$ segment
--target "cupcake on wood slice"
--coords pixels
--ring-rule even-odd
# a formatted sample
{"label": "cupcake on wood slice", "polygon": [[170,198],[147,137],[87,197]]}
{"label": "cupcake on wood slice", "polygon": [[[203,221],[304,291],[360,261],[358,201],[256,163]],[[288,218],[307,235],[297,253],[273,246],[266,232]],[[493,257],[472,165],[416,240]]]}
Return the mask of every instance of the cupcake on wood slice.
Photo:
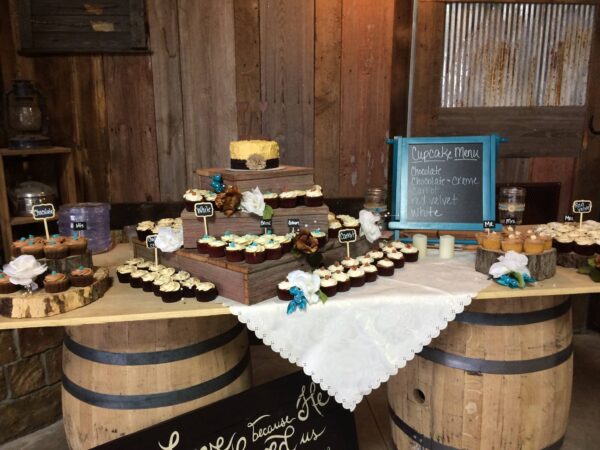
{"label": "cupcake on wood slice", "polygon": [[196,285],[201,282],[198,278],[191,277],[187,279],[182,281],[181,280],[182,294],[183,298],[195,298],[196,292]]}
{"label": "cupcake on wood slice", "polygon": [[353,266],[353,267],[349,269],[347,273],[350,278],[352,288],[353,287],[362,287],[365,283],[365,273],[363,269],[357,266]]}
{"label": "cupcake on wood slice", "polygon": [[292,287],[291,283],[290,283],[287,279],[277,284],[277,295],[280,300],[289,301],[293,300],[293,295],[289,292]]}
{"label": "cupcake on wood slice", "polygon": [[337,284],[337,292],[347,292],[351,287],[351,281],[349,276],[344,272],[336,272],[332,274],[332,278],[336,280]]}
{"label": "cupcake on wood slice", "polygon": [[403,253],[400,251],[395,250],[386,253],[386,258],[393,262],[395,268],[400,268],[404,267],[405,262],[405,258]]}
{"label": "cupcake on wood slice", "polygon": [[202,302],[206,302],[214,300],[218,295],[218,291],[215,285],[211,282],[201,282],[196,284],[196,300]]}
{"label": "cupcake on wood slice", "polygon": [[205,234],[202,238],[198,239],[196,243],[198,253],[202,254],[206,254],[208,253],[208,249],[209,243],[214,241],[217,239],[216,238],[207,234]]}
{"label": "cupcake on wood slice", "polygon": [[215,240],[208,243],[208,247],[207,248],[208,252],[208,256],[215,258],[226,257],[226,249],[227,243],[221,240]]}
{"label": "cupcake on wood slice", "polygon": [[310,207],[319,207],[323,205],[323,198],[322,187],[318,185],[313,185],[310,189],[306,191],[304,200],[305,206]]}
{"label": "cupcake on wood slice", "polygon": [[133,288],[142,288],[142,278],[145,274],[149,273],[148,271],[139,269],[135,269],[131,274],[130,277],[130,286]]}
{"label": "cupcake on wood slice", "polygon": [[27,241],[27,244],[21,247],[21,255],[33,255],[36,259],[40,259],[44,258],[44,244],[40,241],[36,241],[32,239]]}
{"label": "cupcake on wood slice", "polygon": [[189,189],[183,194],[183,198],[185,205],[185,209],[189,212],[193,212],[195,203],[203,202],[204,198],[202,191],[197,189]]}
{"label": "cupcake on wood slice", "polygon": [[27,246],[27,238],[23,237],[22,237],[18,240],[13,242],[11,246],[11,252],[12,256],[16,258],[17,257],[21,255],[21,250],[26,244]]}
{"label": "cupcake on wood slice", "polygon": [[275,240],[272,239],[267,242],[264,245],[266,253],[266,260],[277,260],[281,258],[283,254],[283,252],[281,244]]}
{"label": "cupcake on wood slice", "polygon": [[544,242],[544,251],[553,249],[552,248],[552,236],[546,233],[541,233],[537,236]]}
{"label": "cupcake on wood slice", "polygon": [[329,298],[330,298],[336,295],[338,282],[332,276],[328,275],[320,279],[320,290]]}
{"label": "cupcake on wood slice", "polygon": [[282,208],[293,208],[297,206],[298,198],[296,191],[285,191],[279,194],[279,206]]}
{"label": "cupcake on wood slice", "polygon": [[145,242],[147,235],[148,237],[151,233],[152,235],[152,230],[156,224],[152,221],[143,221],[139,223],[138,223],[136,227],[136,231],[138,239],[143,242]]}
{"label": "cupcake on wood slice", "polygon": [[264,246],[254,243],[253,243],[246,247],[244,252],[245,262],[249,264],[258,264],[264,262],[266,258],[266,250]]}
{"label": "cupcake on wood slice", "polygon": [[502,236],[495,232],[485,233],[487,235],[483,237],[482,244],[482,248],[489,250],[500,250],[501,246]]}
{"label": "cupcake on wood slice", "polygon": [[79,235],[79,233],[75,232],[72,237],[68,238],[65,242],[66,246],[67,246],[69,255],[81,255],[85,253],[87,249],[88,243],[87,239],[84,237]]}
{"label": "cupcake on wood slice", "polygon": [[124,264],[125,265],[118,266],[116,269],[117,277],[120,283],[129,283],[131,278],[131,274],[135,269],[136,271],[136,267],[132,265]]}
{"label": "cupcake on wood slice", "polygon": [[159,294],[163,302],[168,303],[172,303],[180,301],[182,298],[182,291],[180,283],[176,281],[171,281],[164,284],[159,288]]}
{"label": "cupcake on wood slice", "polygon": [[367,263],[361,266],[361,267],[365,274],[365,282],[372,282],[376,281],[378,274],[378,270],[376,266],[371,264],[372,263]]}
{"label": "cupcake on wood slice", "polygon": [[390,260],[386,258],[383,259],[377,262],[376,266],[378,270],[378,274],[381,276],[391,276],[394,274],[395,268],[394,263]]}
{"label": "cupcake on wood slice", "polygon": [[154,280],[160,275],[155,271],[151,271],[146,273],[146,274],[142,276],[142,290],[145,292],[153,292],[153,284]]}
{"label": "cupcake on wood slice", "polygon": [[401,253],[403,254],[405,262],[415,262],[418,260],[419,252],[417,248],[410,244],[406,244],[404,248],[402,248]]}
{"label": "cupcake on wood slice", "polygon": [[71,285],[75,287],[85,287],[93,284],[94,280],[94,273],[91,268],[87,268],[83,266],[79,266],[78,268],[71,271],[70,276]]}
{"label": "cupcake on wood slice", "polygon": [[520,253],[523,251],[523,242],[521,239],[517,238],[515,234],[511,234],[501,240],[501,247],[504,252],[513,251]]}
{"label": "cupcake on wood slice", "polygon": [[544,245],[543,241],[539,239],[536,235],[532,235],[525,240],[523,246],[524,252],[528,254],[538,254],[542,253],[544,249]]}
{"label": "cupcake on wood slice", "polygon": [[311,231],[311,235],[317,239],[318,243],[318,247],[320,248],[324,247],[327,242],[327,234],[318,229]]}
{"label": "cupcake on wood slice", "polygon": [[483,242],[484,238],[489,234],[486,232],[478,232],[476,233],[475,234],[475,238],[479,246],[483,247]]}
{"label": "cupcake on wood slice", "polygon": [[65,274],[53,271],[51,273],[45,276],[43,282],[46,292],[51,293],[57,293],[65,291],[69,288],[69,279]]}
{"label": "cupcake on wood slice", "polygon": [[267,192],[263,194],[263,199],[264,197],[265,204],[270,205],[272,209],[276,209],[279,208],[279,195],[276,193],[271,192],[267,191]]}
{"label": "cupcake on wood slice", "polygon": [[152,290],[155,295],[160,297],[160,289],[163,285],[172,281],[170,276],[166,275],[158,275],[153,282],[152,286]]}
{"label": "cupcake on wood slice", "polygon": [[18,285],[13,284],[10,280],[9,276],[4,273],[5,272],[0,272],[0,294],[11,294],[17,292],[20,288],[20,286]]}
{"label": "cupcake on wood slice", "polygon": [[328,237],[331,239],[337,240],[338,238],[339,232],[342,227],[341,221],[335,220],[334,221],[330,221],[328,225]]}
{"label": "cupcake on wood slice", "polygon": [[227,261],[232,262],[240,262],[244,261],[244,246],[241,245],[234,242],[229,242],[225,249],[226,257]]}

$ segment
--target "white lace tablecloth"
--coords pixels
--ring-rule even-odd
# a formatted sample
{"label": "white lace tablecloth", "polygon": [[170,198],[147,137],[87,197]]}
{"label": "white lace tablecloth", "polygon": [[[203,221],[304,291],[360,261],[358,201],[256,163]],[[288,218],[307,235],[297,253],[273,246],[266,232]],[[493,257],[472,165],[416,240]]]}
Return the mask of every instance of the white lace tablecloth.
{"label": "white lace tablecloth", "polygon": [[416,263],[406,263],[404,268],[396,271],[393,277],[379,277],[376,282],[336,295],[323,304],[309,305],[306,311],[298,310],[292,314],[285,314],[288,303],[275,298],[250,306],[227,300],[220,300],[267,345],[282,356],[300,367],[317,383],[347,409],[353,410],[363,397],[385,382],[409,361],[460,313],[476,294],[490,283],[486,276],[474,271],[474,254],[458,253],[453,260],[442,260],[432,251],[429,256]]}

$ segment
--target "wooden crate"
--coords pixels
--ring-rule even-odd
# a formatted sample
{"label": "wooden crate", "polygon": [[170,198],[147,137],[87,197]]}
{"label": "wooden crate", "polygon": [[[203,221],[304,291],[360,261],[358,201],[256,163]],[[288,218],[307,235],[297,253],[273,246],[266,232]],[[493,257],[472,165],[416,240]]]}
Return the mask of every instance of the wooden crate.
{"label": "wooden crate", "polygon": [[[275,208],[272,220],[274,234],[285,234],[289,232],[288,219],[296,218],[300,219],[300,226],[313,230],[319,228],[326,233],[328,229],[328,207],[324,205],[316,208],[302,206],[294,208]],[[227,230],[239,235],[251,233],[259,234],[263,232],[260,227],[260,218],[252,214],[239,212],[229,217],[220,212],[215,212],[214,216],[207,219],[209,234],[216,236],[222,236]],[[184,242],[184,248],[195,248],[197,239],[201,238],[204,234],[204,227],[203,220],[196,217],[193,213],[184,210],[181,215],[183,224]]]}
{"label": "wooden crate", "polygon": [[200,176],[200,187],[203,189],[211,189],[211,177],[218,173],[222,174],[223,178],[225,184],[236,186],[242,191],[250,190],[258,186],[262,192],[270,191],[279,193],[285,190],[303,189],[307,189],[314,185],[314,168],[308,167],[283,166],[277,169],[262,171],[241,171],[224,168],[196,169],[196,173]]}
{"label": "wooden crate", "polygon": [[[285,279],[288,273],[294,270],[311,270],[304,256],[300,257],[287,253],[280,260],[270,261],[255,265],[243,263],[231,263],[222,258],[210,258],[191,250],[183,249],[176,252],[164,254],[159,253],[159,259],[162,264],[184,270],[201,279],[213,282],[219,291],[220,295],[245,304],[254,304],[277,295],[277,284]],[[323,263],[329,265],[335,261],[340,260],[345,256],[346,247],[333,240],[327,243],[323,250]],[[154,259],[154,251],[147,248],[139,240],[133,239],[134,255],[148,259]],[[354,257],[365,253],[373,246],[363,237],[351,246],[351,254]]]}

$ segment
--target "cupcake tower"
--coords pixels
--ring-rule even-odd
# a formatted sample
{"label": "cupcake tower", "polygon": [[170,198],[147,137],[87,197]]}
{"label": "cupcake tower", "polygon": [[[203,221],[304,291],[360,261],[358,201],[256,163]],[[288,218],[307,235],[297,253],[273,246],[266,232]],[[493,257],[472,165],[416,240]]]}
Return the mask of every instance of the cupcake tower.
{"label": "cupcake tower", "polygon": [[57,234],[52,235],[49,240],[43,237],[30,235],[27,237],[23,237],[12,243],[12,256],[16,258],[21,255],[31,255],[38,259],[62,259],[69,256],[82,255],[87,251],[87,239],[75,233],[70,237],[61,236]]}
{"label": "cupcake tower", "polygon": [[507,252],[508,251],[514,251],[518,253],[523,253],[531,255],[537,255],[552,249],[553,245],[552,237],[548,234],[543,232],[537,232],[533,230],[528,230],[525,232],[518,231],[510,226],[504,229],[501,233],[492,232],[488,233],[486,232],[477,233],[476,237],[479,245],[486,250]]}
{"label": "cupcake tower", "polygon": [[[42,284],[45,292],[53,294],[66,291],[71,286],[79,288],[89,286],[94,283],[94,271],[88,267],[80,266],[67,274],[56,271],[50,271],[40,275],[36,281]],[[0,272],[0,294],[12,294],[21,290],[23,287],[10,282],[10,277],[3,272]]]}
{"label": "cupcake tower", "polygon": [[116,269],[118,282],[130,284],[132,288],[141,289],[146,292],[152,292],[166,303],[174,303],[186,298],[194,298],[198,301],[203,302],[214,300],[218,294],[217,289],[213,283],[194,277],[188,272],[148,261],[141,258],[134,258],[127,261]]}
{"label": "cupcake tower", "polygon": [[580,228],[579,223],[563,223],[553,222],[535,227],[535,232],[549,237],[552,241],[552,246],[556,249],[559,254],[567,254],[572,253],[582,256],[591,256],[595,254],[600,254],[600,223],[593,220],[586,220]]}
{"label": "cupcake tower", "polygon": [[[405,262],[417,262],[419,253],[411,246],[398,241],[392,241],[381,245],[379,250],[372,250],[361,256],[355,258],[347,257],[328,266],[323,266],[313,272],[318,275],[321,281],[321,289],[328,297],[332,297],[339,293],[346,292],[353,288],[360,287],[368,283],[374,282],[380,277],[388,277],[393,275],[395,271],[404,267]],[[282,300],[292,300],[293,296],[290,292],[292,286],[287,279],[278,284],[277,288],[278,298]]]}

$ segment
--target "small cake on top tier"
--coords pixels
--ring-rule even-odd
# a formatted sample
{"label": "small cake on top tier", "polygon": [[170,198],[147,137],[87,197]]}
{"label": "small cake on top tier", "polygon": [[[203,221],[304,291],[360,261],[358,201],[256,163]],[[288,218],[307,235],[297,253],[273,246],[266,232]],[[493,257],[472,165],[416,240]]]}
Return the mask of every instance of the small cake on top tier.
{"label": "small cake on top tier", "polygon": [[255,140],[243,140],[241,141],[232,141],[230,144],[230,164],[232,169],[249,170],[261,170],[275,168],[279,167],[279,148],[277,142],[273,141]]}

